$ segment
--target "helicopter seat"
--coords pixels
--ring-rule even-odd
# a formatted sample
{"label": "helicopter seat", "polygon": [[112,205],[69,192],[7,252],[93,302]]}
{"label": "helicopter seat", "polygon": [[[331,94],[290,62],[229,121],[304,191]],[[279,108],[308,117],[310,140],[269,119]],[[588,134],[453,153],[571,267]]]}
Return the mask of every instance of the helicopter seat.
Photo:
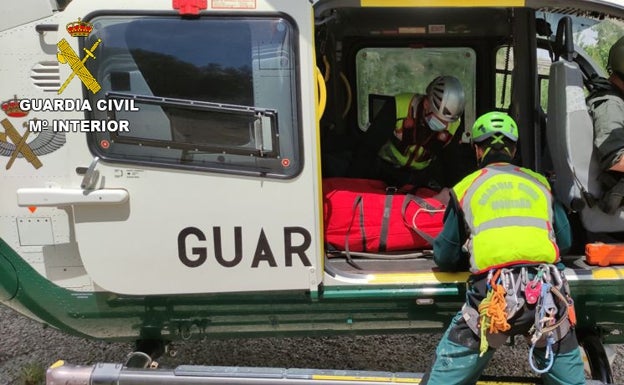
{"label": "helicopter seat", "polygon": [[578,212],[584,228],[590,232],[599,233],[619,232],[624,231],[624,211],[621,207],[613,214],[607,214],[600,207],[599,201],[603,194],[601,184],[598,179],[600,174],[599,161],[593,141],[593,123],[585,101],[582,72],[576,63],[561,58],[551,65],[549,86],[547,118],[547,143],[552,156],[553,165],[556,177],[553,186],[554,195],[571,211]]}

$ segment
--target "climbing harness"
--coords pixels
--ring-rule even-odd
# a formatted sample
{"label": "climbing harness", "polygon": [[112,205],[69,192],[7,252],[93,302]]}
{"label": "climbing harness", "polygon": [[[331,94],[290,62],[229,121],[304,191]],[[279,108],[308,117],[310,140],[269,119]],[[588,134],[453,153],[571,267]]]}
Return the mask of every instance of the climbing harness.
{"label": "climbing harness", "polygon": [[[564,337],[576,323],[573,301],[569,294],[568,284],[563,274],[553,264],[541,264],[537,266],[527,266],[512,268],[490,269],[486,281],[487,294],[478,307],[478,311],[465,304],[462,310],[464,319],[473,332],[480,336],[480,357],[491,347],[498,348],[506,341],[507,337],[504,333],[512,328],[508,322],[523,306],[535,307],[535,320],[527,335],[531,344],[528,357],[531,368],[538,374],[546,373],[551,369],[554,362],[553,345]],[[545,349],[546,365],[541,369],[534,361],[534,351],[536,347]]]}

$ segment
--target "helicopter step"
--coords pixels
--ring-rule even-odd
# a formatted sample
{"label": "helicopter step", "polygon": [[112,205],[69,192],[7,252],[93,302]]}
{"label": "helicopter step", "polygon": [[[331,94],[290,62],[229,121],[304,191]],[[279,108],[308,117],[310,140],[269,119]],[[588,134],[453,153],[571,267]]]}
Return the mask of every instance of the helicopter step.
{"label": "helicopter step", "polygon": [[[295,369],[246,367],[206,366],[185,365],[170,369],[144,368],[130,368],[121,364],[107,363],[99,363],[93,366],[82,366],[68,365],[61,360],[48,369],[46,377],[46,385],[70,384],[75,385],[89,384],[112,385],[158,385],[162,384],[175,385],[314,385],[378,385],[401,384],[419,384],[424,373],[399,373],[372,371]],[[483,385],[526,384],[542,384],[541,378],[501,378],[484,376],[477,384]],[[604,383],[596,380],[588,380],[585,384],[596,385]]]}

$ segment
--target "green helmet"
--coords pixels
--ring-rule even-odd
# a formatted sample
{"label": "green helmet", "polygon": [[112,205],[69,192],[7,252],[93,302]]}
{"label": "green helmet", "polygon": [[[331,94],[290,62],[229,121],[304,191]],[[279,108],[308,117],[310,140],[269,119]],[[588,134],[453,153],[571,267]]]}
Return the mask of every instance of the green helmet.
{"label": "green helmet", "polygon": [[502,112],[494,111],[483,114],[477,119],[474,124],[471,131],[471,138],[472,142],[481,142],[489,138],[502,135],[515,142],[518,140],[518,129],[516,123],[508,114]]}
{"label": "green helmet", "polygon": [[607,70],[610,74],[615,72],[620,77],[624,76],[624,37],[621,37],[614,43],[610,49],[608,59],[607,66]]}

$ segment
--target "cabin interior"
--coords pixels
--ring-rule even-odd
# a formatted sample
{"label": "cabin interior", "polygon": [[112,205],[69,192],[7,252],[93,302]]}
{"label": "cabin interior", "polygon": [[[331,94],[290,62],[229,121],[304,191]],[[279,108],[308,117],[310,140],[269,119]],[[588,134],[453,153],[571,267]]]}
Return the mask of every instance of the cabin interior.
{"label": "cabin interior", "polygon": [[[570,266],[591,269],[584,259],[586,242],[620,242],[624,228],[624,216],[621,209],[614,215],[605,214],[595,205],[588,205],[587,194],[598,197],[603,193],[596,177],[597,165],[592,143],[592,124],[587,111],[570,112],[572,103],[577,102],[567,90],[571,85],[586,96],[592,85],[590,78],[606,74],[574,41],[574,37],[604,19],[606,15],[569,8],[535,10],[526,8],[449,8],[445,9],[417,8],[331,7],[339,2],[331,2],[316,9],[316,45],[317,65],[323,75],[327,91],[327,103],[321,121],[322,169],[324,181],[336,178],[368,178],[380,145],[386,141],[397,120],[393,95],[405,92],[424,93],[427,83],[438,75],[452,75],[461,80],[466,96],[466,105],[457,134],[437,159],[436,166],[427,171],[427,186],[436,189],[452,186],[477,167],[475,155],[464,132],[470,129],[477,116],[489,111],[497,110],[509,113],[519,125],[520,137],[515,163],[539,171],[549,179],[555,196],[567,207],[573,231],[573,247],[561,259]],[[357,252],[326,244],[326,271],[333,274],[357,275],[375,272],[413,272],[435,268],[430,247],[388,252],[371,251]],[[353,205],[352,227],[362,223],[360,208]],[[328,193],[325,189],[325,222],[327,218]]]}

